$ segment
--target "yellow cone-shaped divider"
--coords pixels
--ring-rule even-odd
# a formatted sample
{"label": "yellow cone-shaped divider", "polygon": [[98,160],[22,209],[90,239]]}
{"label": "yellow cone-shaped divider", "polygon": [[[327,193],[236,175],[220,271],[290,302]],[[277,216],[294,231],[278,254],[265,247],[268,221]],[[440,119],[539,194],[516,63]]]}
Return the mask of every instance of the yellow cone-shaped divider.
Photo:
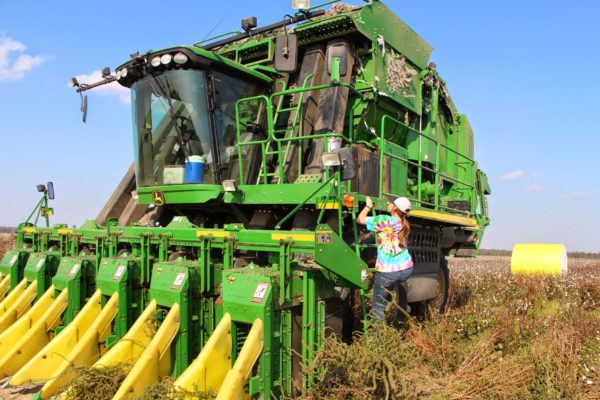
{"label": "yellow cone-shaped divider", "polygon": [[10,287],[10,274],[8,275],[3,277],[0,281],[0,302],[2,302],[6,296]]}
{"label": "yellow cone-shaped divider", "polygon": [[67,289],[63,289],[55,300],[54,295],[55,290],[52,284],[49,289],[45,292],[29,311],[0,335],[0,378],[13,375],[22,367],[50,341],[49,333],[60,323],[61,317],[68,304]]}
{"label": "yellow cone-shaped divider", "polygon": [[9,385],[16,386],[31,382],[40,382],[47,381],[41,391],[42,398],[47,398],[54,395],[69,384],[74,377],[68,373],[69,367],[91,366],[99,359],[102,345],[110,331],[110,325],[118,310],[118,294],[114,293],[103,308],[101,308],[101,291],[97,290],[71,323],[64,328],[61,332],[12,377]]}
{"label": "yellow cone-shaped divider", "polygon": [[119,400],[131,397],[131,395],[141,395],[145,388],[152,385],[161,379],[161,378],[170,374],[171,358],[170,346],[179,331],[179,327],[180,311],[179,306],[176,302],[170,310],[151,341],[119,388],[112,400]]}
{"label": "yellow cone-shaped divider", "polygon": [[[182,393],[199,392],[216,394],[219,390],[228,372],[232,366],[231,358],[232,352],[231,317],[227,312],[223,317],[202,349],[199,355],[175,382],[175,387],[178,392]],[[186,396],[186,400],[193,400],[192,396]]]}
{"label": "yellow cone-shaped divider", "polygon": [[261,319],[256,319],[254,322],[241,350],[233,368],[229,371],[217,395],[216,400],[241,400],[247,397],[244,389],[245,385],[249,378],[253,367],[258,359],[263,348],[263,324]]}
{"label": "yellow cone-shaped divider", "polygon": [[27,282],[24,278],[0,305],[0,333],[3,332],[25,313],[29,310],[36,296],[37,285],[37,281],[33,281],[28,287]]}
{"label": "yellow cone-shaped divider", "polygon": [[565,246],[561,244],[516,244],[513,249],[511,260],[511,272],[514,274],[539,275],[555,275],[567,273],[568,268],[567,253]]}
{"label": "yellow cone-shaped divider", "polygon": [[[126,334],[103,356],[92,366],[95,368],[101,368],[120,364],[135,365],[143,352],[149,345],[155,335],[153,327],[155,316],[157,309],[157,304],[155,300],[152,300]],[[61,396],[61,400],[70,399],[68,388]]]}

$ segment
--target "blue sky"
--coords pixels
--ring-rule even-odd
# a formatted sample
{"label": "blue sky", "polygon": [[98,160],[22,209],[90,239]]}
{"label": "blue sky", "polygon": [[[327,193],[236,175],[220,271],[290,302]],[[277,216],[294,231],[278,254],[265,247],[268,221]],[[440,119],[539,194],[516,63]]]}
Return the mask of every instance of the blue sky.
{"label": "blue sky", "polygon": [[[517,242],[564,242],[570,251],[600,251],[598,228],[600,221],[600,129],[596,97],[600,92],[600,80],[597,75],[600,56],[599,2],[594,0],[565,1],[545,0],[488,2],[435,0],[430,2],[388,1],[387,5],[434,47],[432,59],[447,82],[459,111],[468,114],[475,132],[476,157],[490,178],[493,194],[489,199],[492,223],[485,235],[484,247],[509,249]],[[14,226],[24,219],[37,200],[35,184],[53,179],[57,193],[55,222],[81,224],[86,218],[94,218],[132,161],[131,120],[127,92],[115,88],[91,93],[88,123],[83,126],[79,110],[80,98],[66,85],[70,76],[90,76],[104,66],[116,67],[134,52],[192,43],[205,37],[221,21],[214,34],[239,28],[241,17],[256,15],[261,26],[280,19],[290,11],[290,1],[157,1],[104,3],[72,1],[0,1],[0,176],[3,194],[0,201],[0,225]]]}

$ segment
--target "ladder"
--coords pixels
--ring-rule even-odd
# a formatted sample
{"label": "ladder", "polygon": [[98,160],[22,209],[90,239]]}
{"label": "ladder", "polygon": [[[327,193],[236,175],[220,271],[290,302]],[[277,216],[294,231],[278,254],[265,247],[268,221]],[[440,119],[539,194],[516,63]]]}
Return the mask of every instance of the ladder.
{"label": "ladder", "polygon": [[292,140],[281,141],[281,139],[290,139],[294,137],[299,130],[297,130],[298,125],[302,123],[301,117],[304,95],[310,86],[309,82],[314,75],[309,73],[304,80],[301,88],[295,89],[286,89],[283,81],[284,88],[281,92],[273,94],[271,98],[279,96],[279,100],[276,107],[273,117],[273,125],[275,127],[282,113],[290,112],[287,125],[283,128],[273,130],[273,134],[269,138],[264,149],[263,157],[267,158],[272,157],[277,160],[276,167],[273,172],[269,172],[266,168],[261,168],[259,175],[257,179],[257,183],[268,183],[270,179],[274,183],[284,183],[284,176],[285,166],[288,161],[289,153],[292,146]]}

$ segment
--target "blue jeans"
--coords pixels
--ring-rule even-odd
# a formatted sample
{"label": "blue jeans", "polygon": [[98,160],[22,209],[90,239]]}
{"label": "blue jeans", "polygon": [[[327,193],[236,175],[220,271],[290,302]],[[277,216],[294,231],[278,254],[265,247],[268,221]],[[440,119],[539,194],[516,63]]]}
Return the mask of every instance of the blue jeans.
{"label": "blue jeans", "polygon": [[376,272],[375,274],[373,292],[373,300],[372,313],[376,321],[384,319],[384,310],[392,298],[391,292],[393,291],[395,282],[402,282],[407,280],[413,272],[413,267],[407,269],[395,272]]}

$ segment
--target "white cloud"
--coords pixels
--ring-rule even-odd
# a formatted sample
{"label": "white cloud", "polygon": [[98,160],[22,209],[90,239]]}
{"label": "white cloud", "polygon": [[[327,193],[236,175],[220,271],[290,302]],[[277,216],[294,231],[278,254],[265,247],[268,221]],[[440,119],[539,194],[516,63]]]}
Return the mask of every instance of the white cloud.
{"label": "white cloud", "polygon": [[525,173],[521,170],[515,170],[517,171],[513,171],[501,176],[499,179],[502,181],[510,181],[515,180],[523,176],[524,174]]}
{"label": "white cloud", "polygon": [[39,66],[45,61],[46,57],[38,55],[34,56],[22,53],[27,49],[24,44],[9,37],[0,36],[0,81],[7,81],[18,80],[24,77],[27,72]]}
{"label": "white cloud", "polygon": [[524,190],[528,192],[540,192],[544,190],[544,186],[540,184],[532,184],[530,185],[526,186]]}
{"label": "white cloud", "polygon": [[[94,92],[102,94],[107,95],[117,96],[122,103],[126,104],[130,104],[130,89],[119,85],[116,81],[109,84],[99,86],[91,90]],[[78,75],[75,77],[80,84],[90,84],[102,80],[102,74],[100,70],[96,70],[91,73],[87,75],[84,74]],[[71,87],[70,81],[67,86]]]}
{"label": "white cloud", "polygon": [[580,199],[588,195],[588,193],[587,192],[579,191],[575,191],[577,192],[573,192],[565,194],[561,196],[560,195],[560,199],[565,200],[571,200]]}

